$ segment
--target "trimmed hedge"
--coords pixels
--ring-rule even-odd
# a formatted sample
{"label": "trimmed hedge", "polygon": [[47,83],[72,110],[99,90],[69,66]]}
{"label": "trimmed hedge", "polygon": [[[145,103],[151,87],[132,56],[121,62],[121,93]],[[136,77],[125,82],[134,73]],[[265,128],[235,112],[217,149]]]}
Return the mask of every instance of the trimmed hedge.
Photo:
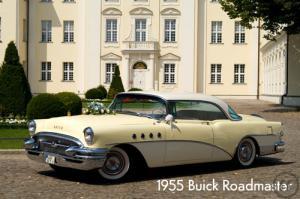
{"label": "trimmed hedge", "polygon": [[108,96],[109,99],[113,99],[117,94],[125,91],[124,88],[121,77],[120,78],[120,73],[119,66],[116,66],[115,69],[114,75],[109,89]]}
{"label": "trimmed hedge", "polygon": [[57,96],[50,94],[41,94],[37,96],[32,98],[27,107],[27,118],[30,119],[47,119],[53,117],[65,116],[67,113],[65,106],[60,100]]}
{"label": "trimmed hedge", "polygon": [[99,89],[95,88],[88,90],[85,94],[86,99],[103,99],[103,94]]}
{"label": "trimmed hedge", "polygon": [[26,111],[26,107],[28,103],[32,97],[29,84],[25,75],[24,70],[22,66],[19,62],[19,57],[17,49],[14,42],[10,42],[6,50],[5,55],[5,59],[3,64],[0,68],[0,115],[5,116],[12,114],[15,116],[18,115],[25,115]]}
{"label": "trimmed hedge", "polygon": [[67,111],[70,111],[71,115],[80,115],[82,111],[82,105],[81,98],[77,95],[75,93],[69,92],[63,92],[56,94],[56,95],[63,104],[64,104]]}
{"label": "trimmed hedge", "polygon": [[102,93],[102,98],[100,99],[105,99],[106,98],[108,93],[107,94],[107,89],[102,85],[98,86],[97,89],[99,89]]}

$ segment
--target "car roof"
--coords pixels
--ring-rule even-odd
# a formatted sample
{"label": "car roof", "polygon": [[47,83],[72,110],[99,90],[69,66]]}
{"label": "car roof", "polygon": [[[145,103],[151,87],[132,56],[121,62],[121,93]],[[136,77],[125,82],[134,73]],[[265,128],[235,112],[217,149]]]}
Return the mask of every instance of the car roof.
{"label": "car roof", "polygon": [[210,102],[215,104],[222,108],[225,113],[230,117],[230,115],[228,111],[228,104],[216,97],[212,96],[205,95],[201,93],[181,92],[161,92],[151,91],[147,92],[143,91],[129,91],[131,92],[126,92],[121,94],[132,94],[145,95],[149,95],[156,96],[169,101],[176,100],[194,100]]}

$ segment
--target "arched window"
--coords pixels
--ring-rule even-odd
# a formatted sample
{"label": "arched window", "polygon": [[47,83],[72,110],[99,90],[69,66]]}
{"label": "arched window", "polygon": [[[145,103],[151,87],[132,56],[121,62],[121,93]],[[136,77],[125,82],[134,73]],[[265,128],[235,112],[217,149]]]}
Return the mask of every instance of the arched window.
{"label": "arched window", "polygon": [[134,64],[133,69],[147,69],[147,65],[143,62],[138,62]]}

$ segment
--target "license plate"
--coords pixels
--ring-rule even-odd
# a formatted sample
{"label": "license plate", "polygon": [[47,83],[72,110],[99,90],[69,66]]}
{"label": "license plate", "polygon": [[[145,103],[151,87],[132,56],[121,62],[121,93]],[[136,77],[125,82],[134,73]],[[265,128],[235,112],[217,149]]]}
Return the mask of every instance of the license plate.
{"label": "license plate", "polygon": [[50,155],[46,155],[45,160],[46,163],[49,164],[55,164],[55,156]]}

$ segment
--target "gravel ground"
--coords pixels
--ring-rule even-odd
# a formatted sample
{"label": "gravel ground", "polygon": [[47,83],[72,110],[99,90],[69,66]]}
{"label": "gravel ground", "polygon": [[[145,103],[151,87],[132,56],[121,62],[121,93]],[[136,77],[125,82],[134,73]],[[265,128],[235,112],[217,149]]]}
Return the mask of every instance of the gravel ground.
{"label": "gravel ground", "polygon": [[[229,102],[238,112],[247,114],[252,113],[259,114],[268,120],[280,121],[284,123],[286,151],[283,153],[258,159],[253,168],[247,169],[239,169],[232,166],[231,162],[218,163],[155,169],[145,171],[145,175],[129,181],[118,184],[109,184],[98,178],[97,173],[89,172],[70,171],[63,174],[56,173],[46,165],[33,162],[28,160],[23,152],[0,153],[0,199],[13,198],[58,198],[62,197],[67,198],[164,198],[168,197],[181,198],[185,197],[194,198],[280,198],[276,193],[259,191],[254,192],[222,191],[189,191],[188,186],[189,180],[194,180],[194,182],[199,184],[204,182],[210,183],[214,180],[219,183],[229,179],[231,183],[249,183],[252,177],[255,182],[264,183],[272,183],[276,176],[283,172],[288,172],[300,176],[300,158],[299,154],[300,136],[300,113],[295,109],[282,107],[268,103],[254,100],[230,100]],[[184,190],[172,192],[170,191],[158,191],[158,185],[157,181],[162,179],[173,180],[183,180]],[[300,194],[298,193],[292,198],[300,198]]]}

